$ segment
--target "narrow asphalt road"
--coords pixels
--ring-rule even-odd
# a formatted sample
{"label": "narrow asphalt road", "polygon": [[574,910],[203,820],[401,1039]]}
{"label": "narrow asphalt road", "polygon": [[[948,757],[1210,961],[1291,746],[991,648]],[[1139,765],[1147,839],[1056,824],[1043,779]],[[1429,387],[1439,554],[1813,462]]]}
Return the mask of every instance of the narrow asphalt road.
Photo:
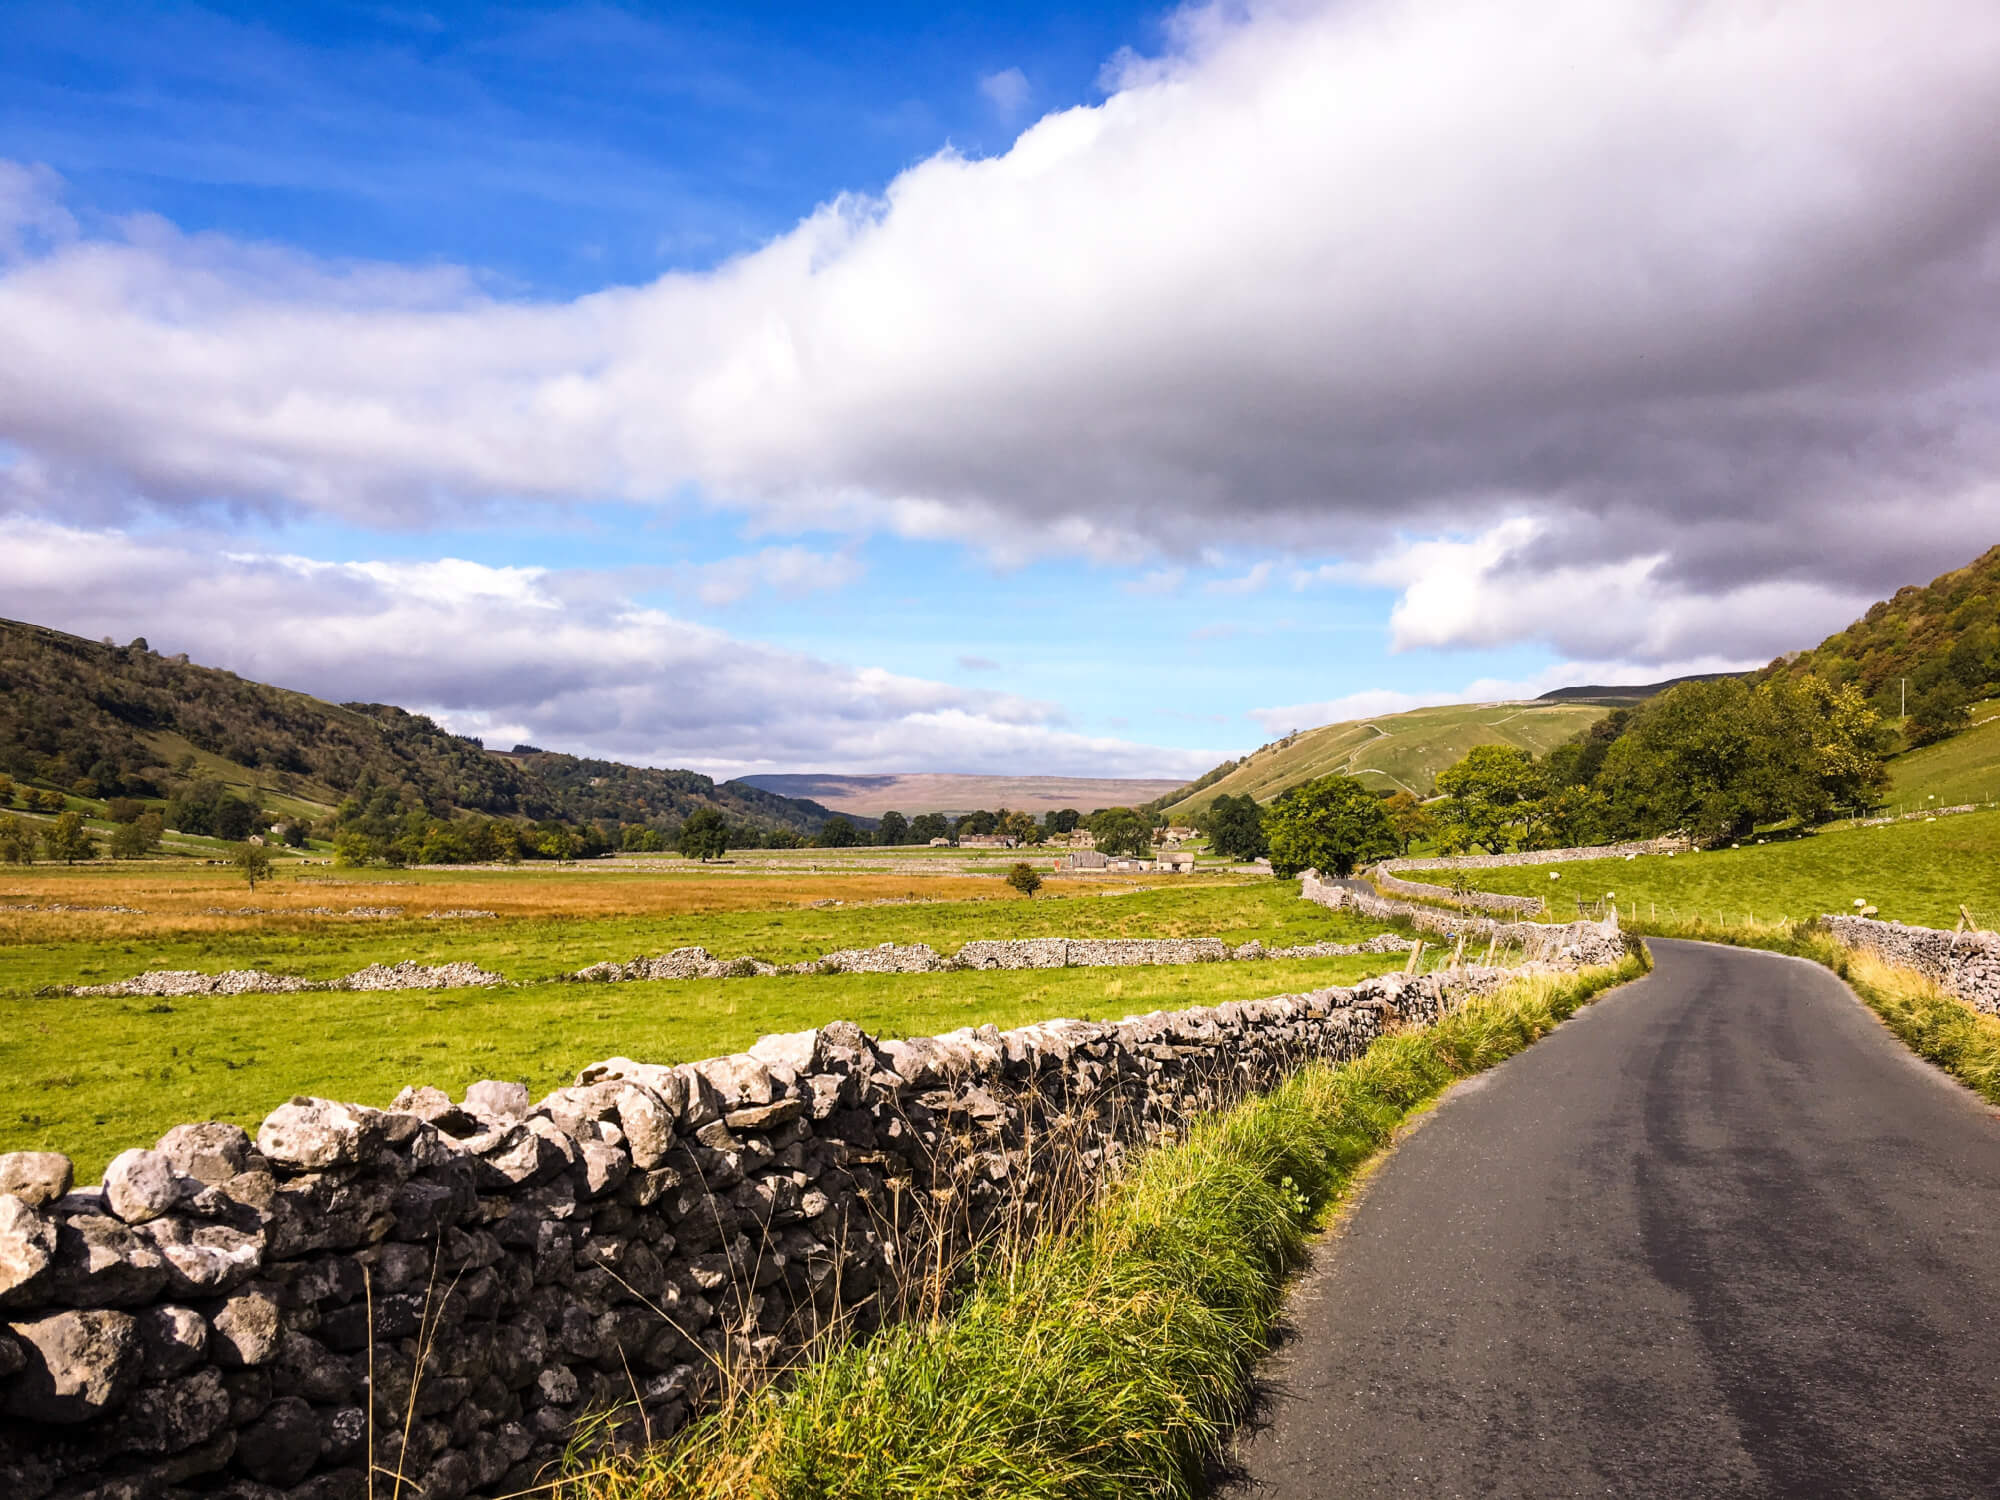
{"label": "narrow asphalt road", "polygon": [[1797,960],[1705,945],[1658,941],[1655,974],[1599,1000],[1549,1038],[1450,1095],[1385,1164],[1293,1295],[1289,1341],[1263,1368],[1263,1394],[1217,1493],[1231,1500],[1330,1500],[1366,1496],[2000,1496],[2000,1119],[1974,1096],[1907,1052],[1827,971]]}

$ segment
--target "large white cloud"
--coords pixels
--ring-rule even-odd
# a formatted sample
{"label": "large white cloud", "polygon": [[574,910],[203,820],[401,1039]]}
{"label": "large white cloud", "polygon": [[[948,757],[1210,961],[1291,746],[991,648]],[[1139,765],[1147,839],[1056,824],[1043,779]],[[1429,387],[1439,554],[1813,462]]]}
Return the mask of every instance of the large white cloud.
{"label": "large white cloud", "polygon": [[[1641,576],[1650,601],[1686,615],[1752,581],[1859,599],[1969,555],[1991,538],[2000,499],[1977,486],[2000,460],[1999,9],[1988,0],[1729,5],[1656,0],[1344,0],[1187,12],[1169,56],[1122,61],[1106,102],[1045,117],[995,160],[942,155],[909,169],[878,200],[841,199],[766,248],[715,270],[554,304],[505,301],[464,273],[332,265],[135,221],[120,240],[84,239],[25,173],[0,181],[0,330],[0,502],[77,519],[225,501],[400,523],[497,498],[671,500],[691,485],[774,526],[847,526],[970,538],[997,551],[1327,547],[1365,556],[1405,539],[1482,533],[1518,517],[1538,527],[1496,572],[1561,569],[1606,597]],[[1692,625],[1635,645],[1614,610],[1556,623],[1489,590],[1403,638],[1443,643],[1553,634],[1587,655],[1677,651]],[[1440,564],[1408,585],[1465,575],[1459,554],[1402,552]]]}
{"label": "large white cloud", "polygon": [[599,576],[492,567],[460,560],[331,562],[291,556],[229,552],[185,536],[145,538],[16,518],[0,522],[0,591],[9,613],[89,636],[146,637],[153,648],[338,701],[386,701],[428,713],[499,748],[523,740],[551,749],[735,775],[758,770],[898,771],[916,766],[957,771],[1150,776],[1196,774],[1219,758],[1217,752],[1161,749],[1072,731],[1050,704],[831,662],[746,641],[620,599]]}

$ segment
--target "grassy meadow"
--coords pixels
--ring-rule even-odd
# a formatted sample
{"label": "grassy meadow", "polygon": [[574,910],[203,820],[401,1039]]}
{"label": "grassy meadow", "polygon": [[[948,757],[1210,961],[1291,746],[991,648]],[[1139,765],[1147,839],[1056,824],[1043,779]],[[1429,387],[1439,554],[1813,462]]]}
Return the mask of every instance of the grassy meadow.
{"label": "grassy meadow", "polygon": [[[539,1091],[567,1081],[584,1064],[615,1053],[672,1062],[736,1051],[761,1035],[848,1019],[879,1035],[921,1035],[987,1022],[1005,1026],[1058,1016],[1098,1019],[1344,983],[1402,965],[1401,956],[1173,967],[885,976],[853,975],[578,985],[550,981],[585,964],[694,945],[788,962],[839,948],[924,941],[948,953],[972,938],[1208,936],[1273,944],[1361,940],[1382,928],[1299,900],[1295,883],[1268,880],[1059,881],[1027,901],[989,877],[648,871],[591,867],[389,872],[296,867],[251,893],[226,870],[156,861],[128,866],[0,867],[0,908],[125,905],[135,912],[0,910],[0,1148],[65,1150],[86,1180],[121,1148],[149,1143],[173,1123],[214,1117],[253,1126],[279,1101],[301,1091],[383,1105],[406,1083],[458,1089],[482,1077],[520,1078]],[[476,962],[514,982],[493,990],[93,999],[36,993],[51,986],[116,981],[153,968],[219,970],[251,967],[320,979],[400,959]],[[394,919],[309,914],[304,908],[396,907]],[[435,921],[423,912],[492,910],[492,917]]]}
{"label": "grassy meadow", "polygon": [[[1858,897],[1877,907],[1882,919],[1950,928],[1963,903],[1984,926],[2000,925],[2000,810],[1874,827],[1856,827],[1699,853],[1454,872],[1476,889],[1544,896],[1556,920],[1575,915],[1574,900],[1597,900],[1612,892],[1627,921],[1677,923],[1696,919],[1728,925],[1748,921],[1798,920],[1851,909]],[[1454,876],[1436,872],[1407,877],[1442,882]]]}
{"label": "grassy meadow", "polygon": [[1505,703],[1440,706],[1334,724],[1302,732],[1288,745],[1266,747],[1249,756],[1233,772],[1168,809],[1175,816],[1185,815],[1223,795],[1249,794],[1262,802],[1315,777],[1337,773],[1357,776],[1373,789],[1402,790],[1427,797],[1436,774],[1462,759],[1476,744],[1506,743],[1541,755],[1601,718],[1609,711],[1598,705],[1563,703]]}
{"label": "grassy meadow", "polygon": [[1975,705],[1969,727],[1942,742],[1900,754],[1889,761],[1892,783],[1886,798],[1890,807],[1899,810],[1914,808],[1929,802],[1942,806],[2000,801],[2000,700]]}

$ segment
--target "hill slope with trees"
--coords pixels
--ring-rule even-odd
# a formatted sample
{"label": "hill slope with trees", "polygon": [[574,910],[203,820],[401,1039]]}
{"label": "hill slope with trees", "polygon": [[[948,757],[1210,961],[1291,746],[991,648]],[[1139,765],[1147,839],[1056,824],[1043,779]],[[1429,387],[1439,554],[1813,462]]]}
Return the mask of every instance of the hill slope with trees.
{"label": "hill slope with trees", "polygon": [[1885,720],[1902,716],[1907,684],[1908,740],[1913,746],[1934,743],[1964,726],[1971,702],[2000,693],[2000,545],[1963,567],[1943,574],[1927,585],[1910,585],[1871,607],[1861,618],[1812,649],[1781,658],[1766,669],[1766,676],[1796,678],[1811,674],[1835,685],[1856,684]]}
{"label": "hill slope with trees", "polygon": [[522,747],[503,754],[395,706],[363,703],[336,704],[154,652],[142,638],[122,647],[20,622],[0,621],[0,773],[92,798],[174,798],[196,783],[253,790],[266,809],[318,820],[344,802],[389,788],[436,819],[471,814],[531,822],[646,824],[669,834],[695,810],[713,808],[741,827],[816,833],[833,815],[827,807],[689,771],[639,767]]}

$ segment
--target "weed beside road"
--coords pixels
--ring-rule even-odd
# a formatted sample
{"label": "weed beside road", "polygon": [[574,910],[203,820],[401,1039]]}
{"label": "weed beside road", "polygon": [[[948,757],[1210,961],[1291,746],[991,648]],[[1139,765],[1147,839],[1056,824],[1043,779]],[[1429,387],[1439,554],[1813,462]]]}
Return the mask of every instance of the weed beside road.
{"label": "weed beside road", "polygon": [[1281,1087],[1198,1125],[1183,1143],[1151,1152],[1069,1233],[1004,1258],[950,1316],[891,1329],[864,1343],[827,1352],[780,1386],[737,1398],[669,1446],[572,1481],[565,1500],[856,1500],[920,1496],[949,1500],[1192,1495],[1238,1419],[1252,1363],[1268,1346],[1287,1276],[1367,1161],[1388,1143],[1399,1123],[1450,1085],[1523,1049],[1608,986],[1642,972],[1640,959],[1562,979],[1538,975],[1452,1013],[1429,1029],[1383,1038],[1354,1063],[1309,1066]]}

